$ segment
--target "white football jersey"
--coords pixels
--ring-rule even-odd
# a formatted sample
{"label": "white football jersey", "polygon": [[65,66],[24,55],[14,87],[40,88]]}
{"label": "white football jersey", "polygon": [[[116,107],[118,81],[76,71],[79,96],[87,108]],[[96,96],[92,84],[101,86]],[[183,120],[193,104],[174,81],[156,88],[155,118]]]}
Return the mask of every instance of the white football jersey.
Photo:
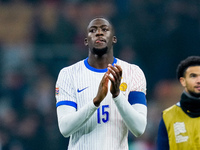
{"label": "white football jersey", "polygon": [[[72,134],[71,133],[68,149],[69,150],[128,150],[128,130],[112,98],[110,91],[108,89],[108,94],[102,102],[96,111],[90,118],[79,130]],[[68,67],[63,68],[60,72],[56,84],[56,92],[57,108],[61,105],[68,105],[75,108],[77,111],[85,105],[92,101],[96,96],[100,82],[107,69],[98,69],[91,67],[88,63],[87,59],[80,61],[75,64]],[[146,96],[146,80],[143,72],[137,65],[131,64],[116,58],[114,58],[113,64],[115,63],[121,66],[122,70],[122,78],[120,88],[121,92],[125,95],[127,101],[130,93],[134,91],[142,92]],[[130,102],[132,106],[137,103],[146,105],[146,101],[142,100],[139,99],[134,102],[132,99]],[[109,82],[109,88],[110,86],[110,80]]]}

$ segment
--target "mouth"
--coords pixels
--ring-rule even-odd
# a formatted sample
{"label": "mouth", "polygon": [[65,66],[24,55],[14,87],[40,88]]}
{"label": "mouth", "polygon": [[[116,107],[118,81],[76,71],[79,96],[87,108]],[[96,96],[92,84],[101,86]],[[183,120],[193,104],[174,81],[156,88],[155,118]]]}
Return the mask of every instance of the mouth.
{"label": "mouth", "polygon": [[194,87],[200,91],[200,86],[196,86]]}
{"label": "mouth", "polygon": [[94,42],[97,43],[105,43],[107,41],[105,39],[101,38],[98,39]]}

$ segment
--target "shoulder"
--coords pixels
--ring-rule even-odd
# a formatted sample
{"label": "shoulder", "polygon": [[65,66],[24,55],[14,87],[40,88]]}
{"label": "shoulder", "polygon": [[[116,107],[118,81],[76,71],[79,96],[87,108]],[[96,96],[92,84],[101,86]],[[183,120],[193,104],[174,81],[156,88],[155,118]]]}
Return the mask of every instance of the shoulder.
{"label": "shoulder", "polygon": [[181,107],[176,104],[175,104],[169,107],[163,111],[163,114],[166,114],[170,112],[175,111],[175,110],[180,108]]}
{"label": "shoulder", "polygon": [[121,66],[123,70],[124,69],[133,71],[144,72],[142,70],[138,65],[129,63],[125,61],[118,58],[117,59],[117,64]]}
{"label": "shoulder", "polygon": [[81,70],[84,66],[84,60],[82,60],[78,62],[69,66],[65,67],[61,69],[58,75],[58,79],[64,80],[62,79],[68,79],[72,80],[73,79],[75,74],[77,74],[77,72],[80,72],[80,68]]}
{"label": "shoulder", "polygon": [[176,118],[180,115],[182,115],[182,111],[180,107],[181,106],[179,106],[176,104],[172,105],[172,106],[168,108],[163,111],[163,117],[164,121],[174,120]]}
{"label": "shoulder", "polygon": [[74,72],[78,70],[80,70],[80,68],[82,68],[84,64],[84,60],[80,60],[82,61],[76,62],[76,63],[69,66],[65,67],[60,70],[60,73],[69,72]]}

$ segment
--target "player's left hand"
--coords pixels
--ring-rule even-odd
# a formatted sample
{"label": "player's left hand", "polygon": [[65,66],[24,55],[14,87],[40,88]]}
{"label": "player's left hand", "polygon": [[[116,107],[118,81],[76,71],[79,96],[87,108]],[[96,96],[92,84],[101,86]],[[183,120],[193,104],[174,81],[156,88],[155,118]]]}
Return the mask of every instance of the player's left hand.
{"label": "player's left hand", "polygon": [[119,86],[120,86],[122,75],[122,69],[119,65],[115,64],[114,65],[113,67],[110,63],[108,66],[108,74],[112,74],[112,78],[110,75],[108,77],[111,82],[110,92],[112,93],[113,97],[114,98],[118,96],[120,92]]}

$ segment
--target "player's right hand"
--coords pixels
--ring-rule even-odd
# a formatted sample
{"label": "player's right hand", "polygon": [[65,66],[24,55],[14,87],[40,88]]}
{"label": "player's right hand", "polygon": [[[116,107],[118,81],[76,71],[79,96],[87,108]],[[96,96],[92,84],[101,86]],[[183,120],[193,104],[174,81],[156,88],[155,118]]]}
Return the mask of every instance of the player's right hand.
{"label": "player's right hand", "polygon": [[108,80],[109,71],[105,73],[99,85],[99,90],[98,88],[97,96],[93,99],[94,105],[98,107],[100,104],[102,100],[103,102],[103,100],[106,96],[108,92],[108,84],[109,78]]}

